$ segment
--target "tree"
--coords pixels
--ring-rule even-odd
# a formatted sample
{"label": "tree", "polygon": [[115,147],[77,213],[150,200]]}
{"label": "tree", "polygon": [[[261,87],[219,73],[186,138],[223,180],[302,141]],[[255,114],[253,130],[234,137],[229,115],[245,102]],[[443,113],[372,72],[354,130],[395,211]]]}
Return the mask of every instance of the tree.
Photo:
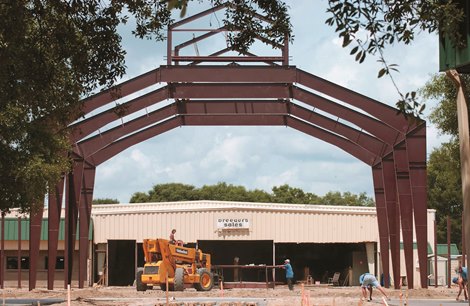
{"label": "tree", "polygon": [[444,143],[441,147],[434,150],[431,154],[428,163],[428,204],[430,208],[436,209],[437,234],[437,238],[440,243],[445,243],[447,240],[447,216],[451,217],[451,241],[460,243],[461,239],[461,221],[463,208],[462,195],[462,185],[460,173],[459,143],[455,139],[448,143]]}
{"label": "tree", "polygon": [[98,199],[93,199],[92,203],[93,205],[106,204],[118,204],[120,203],[119,200],[115,199],[107,198],[96,198]]}
{"label": "tree", "polygon": [[375,202],[364,193],[360,193],[359,195],[353,194],[349,192],[342,193],[337,191],[335,192],[328,192],[322,199],[322,203],[325,205],[353,206],[362,206],[371,207],[375,206]]}
{"label": "tree", "polygon": [[198,199],[202,200],[206,199],[224,201],[249,201],[249,197],[246,188],[242,186],[235,186],[231,184],[227,184],[224,182],[220,182],[215,185],[205,185],[198,190]]}
{"label": "tree", "polygon": [[306,192],[299,188],[292,187],[287,184],[273,187],[271,193],[258,189],[248,190],[242,186],[237,186],[223,182],[220,182],[214,185],[205,185],[200,188],[193,187],[195,186],[178,183],[156,184],[148,193],[138,192],[134,193],[130,199],[130,203],[158,202],[179,201],[204,200],[227,201],[270,203],[305,204],[343,205],[352,206],[374,206],[374,201],[364,193],[358,195],[347,192],[329,192],[323,198],[312,193]]}
{"label": "tree", "polygon": [[58,182],[62,174],[68,171],[70,164],[67,155],[70,147],[66,126],[80,117],[80,99],[90,95],[94,90],[111,85],[125,73],[124,54],[121,44],[121,38],[117,32],[117,26],[127,20],[129,15],[135,16],[137,21],[135,34],[139,36],[151,35],[157,39],[164,39],[160,28],[170,22],[170,15],[165,4],[155,1],[114,1],[106,3],[98,0],[76,1],[58,1],[54,0],[34,1],[21,0],[17,1],[1,1],[0,7],[0,92],[0,169],[2,176],[0,183],[0,210],[5,211],[12,207],[20,207],[27,211],[31,205],[42,203],[45,193]]}
{"label": "tree", "polygon": [[[170,1],[150,0],[135,1],[123,0],[108,1],[94,0],[70,1],[38,0],[0,1],[0,102],[0,171],[2,175],[0,182],[0,210],[5,211],[13,207],[20,207],[26,211],[36,204],[41,204],[49,187],[53,187],[70,168],[70,158],[67,153],[70,148],[66,126],[81,117],[80,109],[84,99],[97,90],[109,87],[125,74],[124,51],[121,44],[121,38],[116,28],[134,17],[136,24],[133,34],[138,37],[159,40],[165,39],[165,30],[171,21],[171,8],[181,8],[183,15],[187,0]],[[274,41],[283,40],[290,27],[286,4],[279,1],[256,1],[256,7],[247,1],[238,1],[229,7],[224,23],[231,29],[239,29],[229,36],[234,50],[244,50],[253,42],[256,32]],[[258,8],[268,16],[276,21],[272,25],[247,16],[252,16]],[[216,6],[223,1],[210,1]]]}
{"label": "tree", "polygon": [[314,194],[306,193],[301,189],[292,187],[287,184],[285,184],[278,187],[272,187],[272,198],[273,202],[278,203],[282,203],[303,204],[312,203],[312,199],[313,195]]}
{"label": "tree", "polygon": [[155,202],[180,201],[186,201],[197,200],[197,193],[194,186],[178,183],[168,183],[166,184],[159,184],[154,186],[147,194],[140,192],[134,193],[130,200],[130,203]]}
{"label": "tree", "polygon": [[464,2],[459,0],[443,1],[425,1],[407,0],[399,1],[377,0],[328,0],[329,7],[327,11],[333,16],[326,20],[326,24],[334,27],[339,36],[343,41],[343,47],[350,47],[352,42],[350,54],[355,56],[355,60],[361,63],[365,60],[367,54],[378,56],[382,66],[378,73],[379,78],[385,75],[389,76],[400,97],[396,105],[405,115],[418,116],[422,115],[425,104],[419,103],[415,92],[403,94],[397,86],[391,73],[398,70],[398,65],[387,62],[384,56],[384,50],[389,46],[399,42],[409,45],[414,39],[416,34],[422,31],[431,32],[439,32],[451,39],[455,46],[462,47],[466,39],[461,33],[461,24],[464,19]]}

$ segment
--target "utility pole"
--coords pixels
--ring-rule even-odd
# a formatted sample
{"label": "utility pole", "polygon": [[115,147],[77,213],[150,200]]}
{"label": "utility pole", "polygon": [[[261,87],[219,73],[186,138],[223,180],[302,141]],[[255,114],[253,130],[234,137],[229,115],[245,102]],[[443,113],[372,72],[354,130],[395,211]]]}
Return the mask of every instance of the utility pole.
{"label": "utility pole", "polygon": [[[461,173],[463,200],[463,221],[465,240],[466,254],[470,254],[469,246],[470,248],[470,146],[468,114],[467,101],[466,102],[464,87],[458,72],[455,70],[449,70],[445,73],[450,79],[454,81],[458,91],[457,96],[457,113],[460,148]],[[468,266],[465,262],[462,265]]]}

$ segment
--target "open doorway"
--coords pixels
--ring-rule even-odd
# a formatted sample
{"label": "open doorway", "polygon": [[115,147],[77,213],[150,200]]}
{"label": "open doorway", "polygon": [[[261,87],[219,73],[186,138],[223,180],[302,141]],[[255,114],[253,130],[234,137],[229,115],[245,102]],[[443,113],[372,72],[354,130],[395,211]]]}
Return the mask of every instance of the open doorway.
{"label": "open doorway", "polygon": [[[282,264],[286,258],[290,259],[293,268],[296,281],[300,281],[307,280],[307,276],[311,276],[314,281],[320,281],[320,283],[328,283],[329,278],[331,278],[335,272],[341,272],[339,283],[341,285],[349,285],[349,279],[352,268],[356,265],[355,259],[358,254],[365,258],[366,251],[364,243],[275,243],[276,264]],[[279,277],[280,281],[285,279],[284,273],[280,273]]]}
{"label": "open doorway", "polygon": [[[273,265],[273,240],[242,241],[212,240],[200,240],[198,243],[198,247],[205,253],[211,254],[212,265],[234,265],[237,257],[238,265]],[[223,277],[226,282],[238,281],[261,282],[266,281],[266,274],[264,269],[241,269],[238,271],[234,269],[223,269]]]}
{"label": "open doorway", "polygon": [[108,286],[126,286],[133,285],[135,277],[136,253],[136,240],[108,240],[107,252],[108,264]]}

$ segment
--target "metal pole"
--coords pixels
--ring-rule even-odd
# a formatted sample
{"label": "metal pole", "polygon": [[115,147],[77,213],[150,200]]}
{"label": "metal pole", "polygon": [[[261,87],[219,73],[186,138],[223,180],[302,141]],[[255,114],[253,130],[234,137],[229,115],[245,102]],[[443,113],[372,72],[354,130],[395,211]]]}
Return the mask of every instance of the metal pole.
{"label": "metal pole", "polygon": [[434,285],[437,289],[438,285],[438,273],[437,254],[437,222],[438,221],[434,220],[434,281],[435,283]]}
{"label": "metal pole", "polygon": [[5,258],[5,212],[2,212],[1,219],[1,243],[0,262],[0,267],[1,289],[4,289],[5,270],[4,266]]}
{"label": "metal pole", "polygon": [[18,252],[17,257],[18,267],[18,288],[22,288],[21,283],[21,243],[22,243],[21,236],[22,231],[21,226],[21,217],[18,217]]}
{"label": "metal pole", "polygon": [[169,67],[172,63],[172,27],[170,26],[168,27],[167,36],[167,64]]}
{"label": "metal pole", "polygon": [[447,257],[447,280],[448,288],[451,288],[451,260],[450,247],[451,231],[450,233],[451,227],[450,218],[451,217],[447,216],[447,248],[448,252]]}

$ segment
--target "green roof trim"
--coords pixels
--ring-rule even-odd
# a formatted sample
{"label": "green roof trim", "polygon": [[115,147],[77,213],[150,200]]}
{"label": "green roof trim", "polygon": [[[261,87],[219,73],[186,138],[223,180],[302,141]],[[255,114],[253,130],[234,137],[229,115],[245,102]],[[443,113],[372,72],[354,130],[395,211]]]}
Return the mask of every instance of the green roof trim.
{"label": "green roof trim", "polygon": [[[26,241],[30,239],[29,238],[30,220],[21,218],[21,233],[22,234],[18,235],[18,218],[5,218],[5,240],[11,240],[15,241],[19,240],[19,235],[22,241]],[[40,240],[48,241],[48,219],[42,219]],[[58,240],[65,240],[65,219],[61,219],[59,226],[59,235]],[[89,235],[90,242],[93,238],[93,222],[90,222]],[[77,223],[77,232],[78,234],[79,226]],[[79,235],[77,234],[76,239],[79,240]]]}
{"label": "green roof trim", "polygon": [[[448,252],[448,248],[447,244],[437,244],[437,255],[440,256],[447,257]],[[460,255],[460,253],[456,244],[455,243],[451,243],[450,246],[450,255]]]}
{"label": "green roof trim", "polygon": [[[431,246],[429,242],[427,244],[427,252],[428,256],[429,254],[433,254],[433,251]],[[413,249],[417,249],[417,243],[415,242],[413,242]],[[403,242],[400,242],[400,249],[403,249]]]}

